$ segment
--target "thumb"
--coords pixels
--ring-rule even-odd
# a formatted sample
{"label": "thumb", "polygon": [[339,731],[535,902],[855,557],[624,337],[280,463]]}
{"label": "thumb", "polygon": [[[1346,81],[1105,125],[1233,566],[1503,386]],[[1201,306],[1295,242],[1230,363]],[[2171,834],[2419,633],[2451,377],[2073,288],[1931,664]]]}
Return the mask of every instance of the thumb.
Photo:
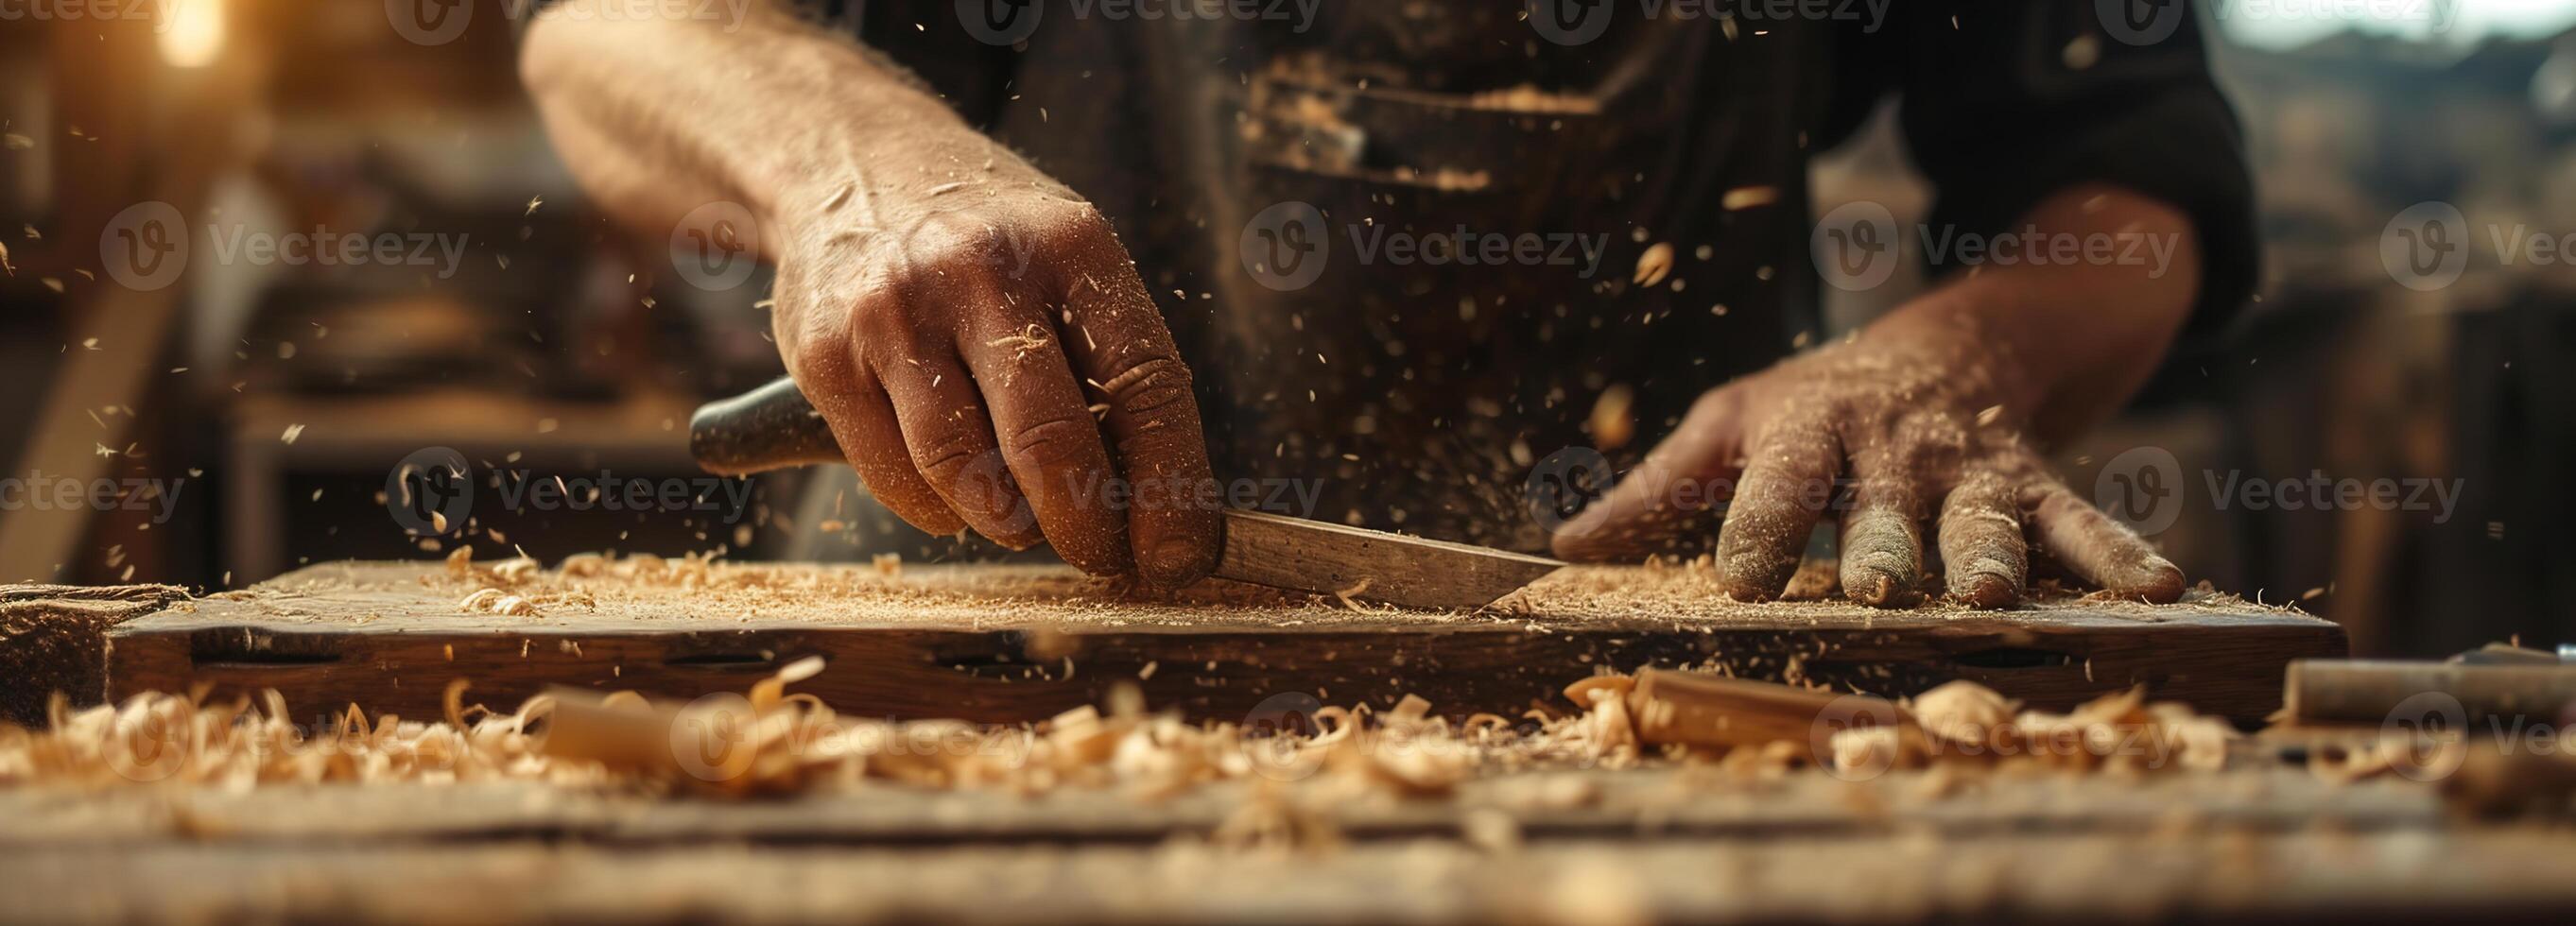
{"label": "thumb", "polygon": [[1657,554],[1685,552],[1705,545],[1713,538],[1742,469],[1744,433],[1742,393],[1732,388],[1719,388],[1698,400],[1673,434],[1657,445],[1635,469],[1616,480],[1612,489],[1554,532],[1550,543],[1557,556],[1573,561],[1633,560]]}

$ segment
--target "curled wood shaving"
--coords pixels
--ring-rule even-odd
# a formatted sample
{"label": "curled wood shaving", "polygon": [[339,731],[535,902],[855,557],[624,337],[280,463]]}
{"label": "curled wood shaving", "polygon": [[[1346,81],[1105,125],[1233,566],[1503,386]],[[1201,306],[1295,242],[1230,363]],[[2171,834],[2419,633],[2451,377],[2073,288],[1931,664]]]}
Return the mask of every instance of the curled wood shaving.
{"label": "curled wood shaving", "polygon": [[[1846,748],[1856,761],[1886,761],[1896,768],[1918,768],[1954,759],[1972,764],[2027,763],[2064,770],[2133,773],[2173,769],[2212,771],[2222,768],[2236,730],[2222,720],[2201,715],[2178,703],[2147,704],[2143,687],[2102,696],[2063,715],[2026,710],[2006,721],[1997,719],[2014,704],[1991,691],[1962,680],[1925,694],[1931,704],[1917,698],[1913,708],[1921,726],[1838,731],[1832,741],[1838,768],[1875,767],[1843,764]],[[1890,745],[1890,735],[1908,736]]]}
{"label": "curled wood shaving", "polygon": [[494,579],[506,585],[519,585],[535,579],[543,567],[533,558],[522,556],[496,563],[491,567],[490,572]]}
{"label": "curled wood shaving", "polygon": [[540,616],[541,612],[533,602],[524,597],[507,593],[495,588],[484,588],[470,594],[459,602],[459,609],[471,613],[485,613],[506,616]]}
{"label": "curled wood shaving", "polygon": [[1927,691],[1912,700],[1912,715],[1927,732],[1950,741],[1994,746],[2001,745],[2010,735],[2010,723],[2020,704],[1974,682],[1953,681]]}
{"label": "curled wood shaving", "polygon": [[[1811,762],[1827,763],[1840,772],[1874,774],[1890,769],[1915,769],[1956,762],[1978,767],[2013,762],[2084,771],[2136,772],[2170,768],[2216,770],[2224,766],[2234,728],[2176,703],[2146,704],[2142,688],[2106,695],[2063,715],[2019,710],[2019,704],[1973,682],[1954,681],[1922,694],[1893,723],[1822,726],[1830,718],[1820,713],[1813,723],[1778,724],[1777,706],[1757,718],[1700,710],[1688,715],[1677,713],[1674,705],[1644,695],[1629,676],[1599,675],[1569,685],[1564,695],[1588,711],[1564,732],[1565,742],[1581,744],[1592,760],[1613,765],[1632,761],[1643,745],[1640,729],[1664,731],[1684,715],[1690,724],[1718,724],[1737,733],[1777,730],[1782,739],[1741,744],[1719,756],[1721,779],[1768,779]],[[1657,738],[1658,743],[1696,743],[1701,737]]]}
{"label": "curled wood shaving", "polygon": [[401,781],[437,783],[513,779],[589,785],[606,779],[605,770],[591,765],[558,763],[541,754],[527,729],[550,713],[551,698],[532,698],[510,715],[461,706],[462,683],[449,688],[445,721],[407,721],[387,715],[370,719],[353,708],[317,727],[299,726],[275,691],[215,704],[203,703],[202,694],[140,693],[120,703],[73,711],[59,694],[51,704],[48,728],[37,732],[0,724],[0,785],[65,784],[92,786],[175,783],[240,789],[270,784]]}

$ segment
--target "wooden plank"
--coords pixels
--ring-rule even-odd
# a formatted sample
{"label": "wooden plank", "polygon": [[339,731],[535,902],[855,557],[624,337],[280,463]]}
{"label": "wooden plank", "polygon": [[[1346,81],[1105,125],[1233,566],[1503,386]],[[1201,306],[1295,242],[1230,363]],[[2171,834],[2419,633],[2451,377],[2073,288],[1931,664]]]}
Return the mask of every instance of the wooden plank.
{"label": "wooden plank", "polygon": [[0,721],[35,726],[45,722],[47,702],[55,691],[84,704],[104,697],[105,631],[118,622],[153,613],[186,597],[186,589],[164,585],[72,586],[41,584],[0,585]]}
{"label": "wooden plank", "polygon": [[2222,600],[2166,607],[2069,600],[2023,611],[1879,610],[1826,602],[1729,603],[1684,571],[1580,567],[1564,570],[1480,613],[1355,610],[1248,586],[1209,582],[1174,600],[1140,601],[1058,566],[908,566],[891,576],[863,566],[678,567],[683,580],[572,579],[547,574],[510,589],[528,596],[587,595],[585,604],[545,604],[537,617],[463,613],[458,602],[491,578],[454,579],[432,564],[344,564],[306,569],[234,598],[207,600],[126,623],[110,631],[109,695],[211,683],[219,694],[277,687],[297,708],[322,713],[349,703],[410,716],[434,716],[448,680],[471,679],[476,700],[506,706],[553,683],[681,698],[738,690],[788,660],[821,654],[832,667],[799,687],[854,715],[1012,723],[1102,701],[1117,684],[1136,684],[1151,704],[1218,721],[1305,704],[1389,703],[1410,692],[1451,713],[1562,707],[1559,688],[1601,667],[1710,666],[1744,677],[1805,680],[1888,696],[1910,695],[1952,678],[1970,678],[2050,710],[2133,685],[2248,723],[2277,708],[2283,668],[2290,659],[2340,655],[2344,639],[2331,622]]}

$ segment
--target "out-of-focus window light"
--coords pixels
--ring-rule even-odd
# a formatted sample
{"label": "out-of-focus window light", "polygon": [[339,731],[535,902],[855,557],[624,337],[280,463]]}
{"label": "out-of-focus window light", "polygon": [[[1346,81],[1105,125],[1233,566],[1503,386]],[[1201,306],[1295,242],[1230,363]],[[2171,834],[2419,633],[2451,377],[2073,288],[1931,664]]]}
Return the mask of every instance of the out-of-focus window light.
{"label": "out-of-focus window light", "polygon": [[224,0],[168,0],[164,6],[166,19],[158,24],[158,45],[162,56],[171,66],[183,68],[203,67],[213,62],[221,51],[225,39]]}
{"label": "out-of-focus window light", "polygon": [[2490,37],[2527,38],[2546,37],[2576,25],[2576,0],[2202,0],[2203,13],[2238,45],[2270,50],[2292,49],[2345,30],[2431,43],[2473,44]]}

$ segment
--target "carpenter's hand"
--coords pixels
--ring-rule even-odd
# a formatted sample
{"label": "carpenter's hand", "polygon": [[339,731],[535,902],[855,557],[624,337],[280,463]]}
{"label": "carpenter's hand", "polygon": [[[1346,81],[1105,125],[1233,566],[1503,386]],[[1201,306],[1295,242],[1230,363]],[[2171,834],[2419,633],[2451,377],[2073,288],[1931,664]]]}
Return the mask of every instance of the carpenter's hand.
{"label": "carpenter's hand", "polygon": [[842,180],[799,191],[800,205],[784,211],[774,323],[790,373],[824,416],[872,493],[908,523],[937,535],[967,527],[1015,549],[1046,541],[1068,562],[1092,574],[1137,574],[1150,584],[1173,587],[1206,575],[1217,557],[1218,516],[1200,491],[1212,482],[1188,368],[1111,226],[1095,208],[1023,164],[984,162],[951,170],[893,192]]}
{"label": "carpenter's hand", "polygon": [[1835,344],[1712,391],[1698,401],[1677,431],[1599,501],[1557,532],[1555,550],[1569,559],[1616,559],[1654,549],[1719,506],[1724,514],[1716,556],[1729,595],[1757,601],[1780,594],[1797,569],[1814,525],[1831,508],[1841,507],[1840,584],[1850,599],[1879,606],[1916,602],[1928,568],[1922,529],[1932,525],[1948,595],[1978,607],[2000,607],[2019,600],[2028,574],[2028,545],[2034,542],[2076,576],[2123,597],[2170,603],[2183,592],[2182,573],[2134,534],[2068,490],[2021,437],[2018,418],[1995,401],[1990,359],[1977,349],[1887,345],[1861,340]]}

